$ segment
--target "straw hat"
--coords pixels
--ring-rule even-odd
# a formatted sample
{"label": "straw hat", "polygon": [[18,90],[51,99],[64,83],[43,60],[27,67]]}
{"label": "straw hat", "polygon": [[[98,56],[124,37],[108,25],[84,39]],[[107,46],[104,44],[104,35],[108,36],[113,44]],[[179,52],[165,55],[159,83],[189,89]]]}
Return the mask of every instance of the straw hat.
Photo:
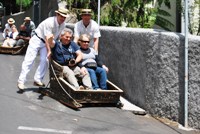
{"label": "straw hat", "polygon": [[90,9],[82,9],[80,15],[91,15],[92,14],[92,10]]}
{"label": "straw hat", "polygon": [[59,9],[55,11],[57,13],[64,17],[69,17],[69,10],[65,8],[61,7]]}
{"label": "straw hat", "polygon": [[15,22],[16,21],[12,18],[10,18],[7,20],[8,24],[14,24]]}
{"label": "straw hat", "polygon": [[24,21],[25,20],[31,20],[31,18],[29,17],[25,17]]}

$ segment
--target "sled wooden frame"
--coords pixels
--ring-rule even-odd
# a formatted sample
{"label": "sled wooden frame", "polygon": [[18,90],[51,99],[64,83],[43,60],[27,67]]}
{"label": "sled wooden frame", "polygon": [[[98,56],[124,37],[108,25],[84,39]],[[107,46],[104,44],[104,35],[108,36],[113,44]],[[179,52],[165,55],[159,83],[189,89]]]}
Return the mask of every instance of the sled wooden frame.
{"label": "sled wooden frame", "polygon": [[9,54],[16,55],[21,54],[25,54],[26,50],[28,46],[28,43],[22,46],[8,47],[6,47],[0,46],[0,53],[3,54]]}
{"label": "sled wooden frame", "polygon": [[63,77],[63,72],[62,74],[63,67],[54,61],[51,61],[50,64],[50,88],[47,88],[42,92],[46,94],[45,95],[49,96],[62,103],[66,105],[75,109],[82,107],[87,104],[113,104],[116,106],[121,105],[120,98],[120,97],[123,93],[123,90],[122,90],[118,87],[108,80],[107,82],[108,86],[108,90],[78,90],[76,89],[67,82]]}

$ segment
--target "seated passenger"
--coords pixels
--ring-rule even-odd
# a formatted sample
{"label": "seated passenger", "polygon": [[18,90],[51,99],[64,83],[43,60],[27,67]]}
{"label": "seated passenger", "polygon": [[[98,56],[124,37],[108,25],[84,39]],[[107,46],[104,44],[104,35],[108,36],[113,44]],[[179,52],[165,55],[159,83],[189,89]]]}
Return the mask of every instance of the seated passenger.
{"label": "seated passenger", "polygon": [[26,31],[26,29],[25,25],[22,25],[21,24],[19,33],[16,38],[17,41],[15,46],[22,46],[29,42],[30,38],[30,34]]}
{"label": "seated passenger", "polygon": [[6,22],[4,30],[2,34],[4,39],[6,39],[6,38],[11,31],[12,33],[11,27],[14,25],[15,21],[13,18],[9,18],[7,21],[7,24]]}
{"label": "seated passenger", "polygon": [[11,29],[12,29],[12,32],[9,32],[7,36],[6,34],[6,39],[4,41],[2,46],[7,47],[13,47],[16,43],[16,38],[18,34],[18,33],[17,29],[15,25],[13,25]]}
{"label": "seated passenger", "polygon": [[[108,68],[104,65],[102,63],[99,59],[97,52],[93,49],[94,48],[89,47],[90,36],[86,34],[82,34],[80,37],[78,42],[80,46],[80,48],[83,54],[83,57],[82,62],[79,63],[79,66],[85,66],[88,71],[89,72],[92,83],[93,89],[97,89],[95,90],[102,89],[107,89],[107,85],[106,80],[107,82],[107,76]],[[99,76],[99,78],[96,77]]]}
{"label": "seated passenger", "polygon": [[[84,87],[90,89],[91,89],[92,86],[89,74],[86,69],[87,68],[81,68],[77,66],[77,62],[78,64],[82,59],[82,54],[79,47],[75,42],[71,41],[73,34],[72,30],[66,28],[62,30],[60,37],[60,41],[53,41],[53,35],[50,36],[48,42],[50,46],[52,49],[52,58],[58,63],[63,66],[63,72],[64,76],[72,86],[73,86],[77,89],[83,89]],[[78,84],[77,79],[75,76],[81,77],[83,85],[84,86],[79,86],[79,82]]]}

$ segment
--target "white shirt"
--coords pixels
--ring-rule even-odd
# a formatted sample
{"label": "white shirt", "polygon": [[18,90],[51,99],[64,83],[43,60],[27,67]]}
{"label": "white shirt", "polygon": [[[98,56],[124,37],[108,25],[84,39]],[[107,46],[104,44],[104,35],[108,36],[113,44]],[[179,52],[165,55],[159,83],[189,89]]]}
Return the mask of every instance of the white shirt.
{"label": "white shirt", "polygon": [[5,28],[3,32],[3,37],[5,38],[6,35],[5,34],[6,28],[8,31],[8,33],[13,31],[12,30],[11,27],[13,26],[9,27],[11,26],[7,23],[5,24]]}
{"label": "white shirt", "polygon": [[11,33],[13,32],[9,32],[8,34],[10,38],[11,34],[13,34],[12,37],[12,39],[16,39],[16,38],[19,33],[20,32],[15,31],[17,32]]}
{"label": "white shirt", "polygon": [[54,39],[58,39],[61,32],[65,27],[65,23],[62,23],[60,26],[57,21],[57,17],[56,16],[54,17],[50,17],[41,22],[38,27],[37,27],[35,31],[39,37],[43,38],[44,39],[45,39],[47,35],[52,34],[54,35]]}
{"label": "white shirt", "polygon": [[99,26],[94,20],[90,20],[90,24],[86,27],[84,25],[82,20],[80,21],[79,21],[75,24],[74,31],[74,36],[76,37],[80,37],[81,34],[86,34],[90,35],[90,47],[93,47],[94,45],[94,38],[98,38],[101,37],[100,30],[99,31]]}

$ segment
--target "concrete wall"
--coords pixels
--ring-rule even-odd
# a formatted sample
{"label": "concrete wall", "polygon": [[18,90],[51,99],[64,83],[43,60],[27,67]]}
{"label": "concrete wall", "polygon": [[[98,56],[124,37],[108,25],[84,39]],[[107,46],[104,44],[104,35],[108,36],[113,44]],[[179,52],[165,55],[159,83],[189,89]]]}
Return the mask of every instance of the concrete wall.
{"label": "concrete wall", "polygon": [[[108,77],[111,81],[124,90],[124,95],[128,100],[146,110],[150,114],[154,116],[165,117],[183,124],[184,122],[184,50],[184,36],[178,33],[169,32],[147,29],[125,28],[109,27],[101,26],[101,32],[102,36],[100,39],[99,53],[105,64],[109,67],[110,71]],[[189,126],[200,129],[200,70],[200,37],[196,36],[190,36],[189,39],[189,110]],[[73,24],[69,24],[66,26],[73,29],[74,25]]]}

